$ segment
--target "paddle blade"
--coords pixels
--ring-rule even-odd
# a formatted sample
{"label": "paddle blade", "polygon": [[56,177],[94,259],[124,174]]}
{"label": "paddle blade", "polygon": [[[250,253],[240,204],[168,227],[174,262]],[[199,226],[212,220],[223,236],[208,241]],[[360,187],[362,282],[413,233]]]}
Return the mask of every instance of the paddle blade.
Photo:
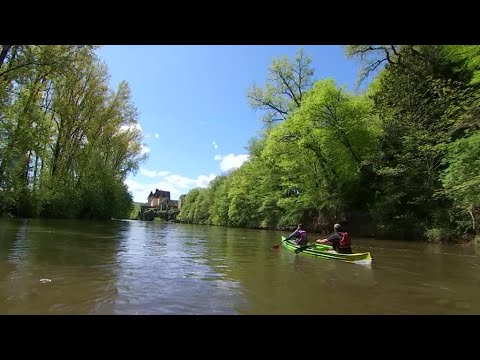
{"label": "paddle blade", "polygon": [[278,249],[280,246],[280,244],[277,244],[273,246],[272,249]]}

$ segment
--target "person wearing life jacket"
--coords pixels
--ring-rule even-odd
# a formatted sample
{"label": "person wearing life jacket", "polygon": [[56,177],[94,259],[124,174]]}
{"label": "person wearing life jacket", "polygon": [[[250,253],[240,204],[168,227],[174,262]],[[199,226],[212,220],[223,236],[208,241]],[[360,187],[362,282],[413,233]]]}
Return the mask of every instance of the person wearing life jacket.
{"label": "person wearing life jacket", "polygon": [[302,224],[298,224],[297,229],[284,240],[289,240],[293,238],[297,238],[297,240],[295,241],[297,245],[306,245],[307,243],[307,232],[303,229],[303,225]]}
{"label": "person wearing life jacket", "polygon": [[349,233],[340,231],[342,230],[341,225],[337,223],[334,226],[334,233],[327,238],[323,239],[317,239],[315,242],[319,244],[327,244],[332,246],[334,250],[338,253],[348,254],[352,254],[351,243]]}

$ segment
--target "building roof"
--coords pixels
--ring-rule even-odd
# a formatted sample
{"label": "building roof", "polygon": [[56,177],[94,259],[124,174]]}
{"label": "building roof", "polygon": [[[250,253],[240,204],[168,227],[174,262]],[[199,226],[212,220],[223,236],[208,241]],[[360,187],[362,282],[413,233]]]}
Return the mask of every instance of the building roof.
{"label": "building roof", "polygon": [[150,196],[149,194],[148,198],[149,199],[153,197],[154,198],[165,198],[170,199],[170,192],[168,191],[164,191],[156,189],[155,193],[150,192]]}

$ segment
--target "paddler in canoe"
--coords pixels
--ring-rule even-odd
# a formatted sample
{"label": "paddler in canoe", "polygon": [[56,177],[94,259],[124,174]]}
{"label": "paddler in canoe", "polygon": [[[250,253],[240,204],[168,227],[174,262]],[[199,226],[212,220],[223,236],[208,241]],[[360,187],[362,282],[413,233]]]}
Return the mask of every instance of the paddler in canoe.
{"label": "paddler in canoe", "polygon": [[334,233],[328,237],[323,239],[317,239],[314,243],[323,244],[327,244],[332,246],[334,250],[338,253],[345,254],[352,254],[352,250],[351,246],[350,235],[346,232],[341,232],[342,228],[340,224],[334,224]]}
{"label": "paddler in canoe", "polygon": [[298,245],[306,245],[307,243],[307,232],[304,230],[303,225],[304,224],[298,224],[297,229],[285,239],[285,241],[288,240],[295,238],[296,238],[295,243]]}

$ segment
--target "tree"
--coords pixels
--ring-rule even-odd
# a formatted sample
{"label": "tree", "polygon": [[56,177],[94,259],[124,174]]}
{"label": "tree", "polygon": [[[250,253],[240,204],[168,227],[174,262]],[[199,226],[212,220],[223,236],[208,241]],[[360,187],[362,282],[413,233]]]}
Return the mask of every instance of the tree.
{"label": "tree", "polygon": [[259,87],[254,83],[252,87],[247,90],[247,97],[252,108],[266,111],[263,120],[266,125],[271,125],[276,122],[285,120],[293,110],[300,107],[305,94],[312,85],[312,78],[314,71],[310,66],[311,62],[311,58],[304,53],[303,49],[300,49],[291,63],[287,57],[274,59],[269,69],[269,74],[265,88],[263,89]]}
{"label": "tree", "polygon": [[115,93],[108,88],[108,73],[105,65],[99,62],[92,46],[7,46],[0,47],[0,100],[3,105],[0,110],[0,194],[2,209],[23,216],[85,217],[106,218],[128,215],[132,200],[123,182],[128,174],[135,171],[145,157],[141,150],[141,133],[135,129],[137,116],[128,85],[122,82]]}

